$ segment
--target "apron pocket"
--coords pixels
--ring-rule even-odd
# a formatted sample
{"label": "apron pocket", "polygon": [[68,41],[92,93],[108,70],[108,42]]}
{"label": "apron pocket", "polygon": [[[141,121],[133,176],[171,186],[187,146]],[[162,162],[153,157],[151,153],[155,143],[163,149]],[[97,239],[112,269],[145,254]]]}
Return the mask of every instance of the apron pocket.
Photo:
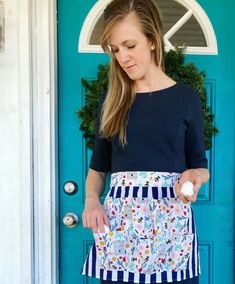
{"label": "apron pocket", "polygon": [[132,231],[135,238],[139,238],[143,239],[148,238],[152,238],[153,236],[153,222],[151,206],[151,202],[149,199],[145,198],[137,198],[133,200],[132,207],[132,227],[133,225]]}
{"label": "apron pocket", "polygon": [[[103,207],[106,214],[109,219],[109,223],[111,231],[115,231],[118,227],[120,227],[120,213],[122,206],[122,200],[118,198],[116,199],[115,199],[111,197],[106,197]],[[118,228],[120,229],[122,228]]]}
{"label": "apron pocket", "polygon": [[170,239],[165,238],[165,242],[164,243],[160,242],[155,251],[156,254],[156,258],[157,262],[156,269],[158,272],[167,271],[174,271],[183,270],[187,268],[188,261],[191,255],[192,251],[192,244],[194,236],[194,234],[187,234],[180,236],[176,236]]}
{"label": "apron pocket", "polygon": [[97,257],[98,265],[102,268],[108,270],[119,270],[133,272],[145,273],[149,274],[154,272],[155,266],[153,262],[153,253],[154,243],[152,239],[148,239],[134,238],[125,234],[125,232],[119,231],[111,231],[108,233],[95,234]]}
{"label": "apron pocket", "polygon": [[154,200],[153,205],[153,219],[154,223],[153,225],[154,231],[154,235],[160,234],[171,235],[183,235],[188,233],[188,230],[187,226],[190,215],[190,205],[184,204],[181,200],[173,198],[163,198],[158,200]]}
{"label": "apron pocket", "polygon": [[128,263],[126,255],[126,242],[127,242],[123,231],[111,231],[107,234],[107,238],[105,238],[105,246],[104,255],[105,255],[102,259],[102,263],[101,267],[108,270],[125,270],[128,265]]}
{"label": "apron pocket", "polygon": [[95,242],[96,252],[97,263],[100,267],[104,264],[107,257],[107,239],[110,232],[108,233],[95,233],[93,234]]}
{"label": "apron pocket", "polygon": [[169,200],[169,204],[170,218],[168,223],[169,225],[169,229],[172,235],[183,235],[188,234],[188,230],[187,226],[190,214],[190,206],[189,204],[185,204],[179,199],[172,198],[170,199]]}
{"label": "apron pocket", "polygon": [[154,268],[153,257],[153,250],[154,244],[152,239],[139,239],[141,238],[134,239],[133,237],[132,242],[133,246],[131,250],[127,251],[128,255],[129,263],[129,270],[134,273],[135,272],[143,273],[148,274],[154,272],[155,266]]}

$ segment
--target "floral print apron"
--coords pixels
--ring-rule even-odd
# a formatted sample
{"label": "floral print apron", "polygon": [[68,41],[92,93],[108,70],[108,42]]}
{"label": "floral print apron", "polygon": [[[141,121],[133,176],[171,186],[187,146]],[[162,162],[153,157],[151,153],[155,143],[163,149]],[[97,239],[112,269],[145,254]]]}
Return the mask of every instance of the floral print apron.
{"label": "floral print apron", "polygon": [[177,196],[174,190],[174,185],[176,181],[180,179],[181,173],[176,173],[141,171],[114,172],[111,176],[110,189],[105,199],[103,207],[110,221],[110,231],[105,233],[100,233],[94,234],[95,241],[85,262],[81,273],[91,276],[108,280],[138,283],[157,283],[179,281],[196,276],[200,273],[200,267],[196,232],[193,217],[193,212],[190,203],[184,204]]}

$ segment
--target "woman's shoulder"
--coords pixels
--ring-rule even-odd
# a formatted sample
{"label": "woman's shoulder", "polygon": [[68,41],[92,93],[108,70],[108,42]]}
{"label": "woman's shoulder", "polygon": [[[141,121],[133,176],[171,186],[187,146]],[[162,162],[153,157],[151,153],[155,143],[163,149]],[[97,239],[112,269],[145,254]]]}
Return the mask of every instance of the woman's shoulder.
{"label": "woman's shoulder", "polygon": [[196,93],[196,92],[190,84],[185,83],[181,81],[179,81],[175,84],[177,84],[178,90],[181,92],[179,93],[192,94]]}
{"label": "woman's shoulder", "polygon": [[179,81],[178,81],[176,86],[174,94],[176,95],[175,97],[176,101],[178,99],[182,101],[182,100],[188,103],[194,98],[198,96],[198,92],[189,84]]}

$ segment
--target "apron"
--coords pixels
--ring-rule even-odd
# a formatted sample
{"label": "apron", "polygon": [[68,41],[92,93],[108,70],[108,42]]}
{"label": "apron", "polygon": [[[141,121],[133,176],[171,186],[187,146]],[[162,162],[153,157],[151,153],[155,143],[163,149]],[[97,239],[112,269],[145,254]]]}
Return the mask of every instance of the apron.
{"label": "apron", "polygon": [[183,280],[197,276],[201,273],[198,246],[198,242],[191,204],[184,204],[177,196],[174,190],[174,185],[176,181],[180,179],[181,174],[172,172],[132,171],[111,173],[110,189],[105,199],[103,207],[109,219],[110,225],[110,232],[94,234],[94,242],[83,266],[82,274],[106,280],[136,283],[159,283],[177,281]]}

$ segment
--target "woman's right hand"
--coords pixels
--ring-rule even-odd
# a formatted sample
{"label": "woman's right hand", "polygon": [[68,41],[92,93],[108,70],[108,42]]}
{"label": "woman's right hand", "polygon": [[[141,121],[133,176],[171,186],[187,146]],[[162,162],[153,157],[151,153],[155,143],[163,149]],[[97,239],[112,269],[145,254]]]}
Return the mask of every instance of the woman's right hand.
{"label": "woman's right hand", "polygon": [[104,233],[105,232],[104,225],[107,225],[109,228],[109,221],[107,216],[99,200],[100,199],[90,198],[86,198],[86,203],[85,208],[82,215],[83,222],[83,226],[86,228],[91,228],[93,232],[94,233],[98,233],[98,228],[100,233]]}

